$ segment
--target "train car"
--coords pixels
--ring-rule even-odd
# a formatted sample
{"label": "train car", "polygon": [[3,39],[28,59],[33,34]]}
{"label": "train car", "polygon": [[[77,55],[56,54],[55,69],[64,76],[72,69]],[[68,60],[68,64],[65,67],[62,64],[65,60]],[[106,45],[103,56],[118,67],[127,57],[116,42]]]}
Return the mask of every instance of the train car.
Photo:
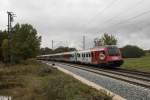
{"label": "train car", "polygon": [[123,59],[121,54],[120,49],[115,46],[104,46],[104,47],[93,49],[95,50],[91,50],[92,60],[92,62],[91,60],[92,64],[97,64],[95,65],[99,64],[97,65],[101,64],[99,65],[107,66],[118,67],[123,64]]}
{"label": "train car", "polygon": [[118,67],[123,64],[123,59],[121,55],[120,50],[117,46],[103,46],[95,48],[92,49],[79,51],[69,52],[53,54],[48,55],[44,55],[38,56],[38,59],[44,60],[48,60],[61,61],[70,62],[86,64],[98,65],[105,66],[114,67]]}

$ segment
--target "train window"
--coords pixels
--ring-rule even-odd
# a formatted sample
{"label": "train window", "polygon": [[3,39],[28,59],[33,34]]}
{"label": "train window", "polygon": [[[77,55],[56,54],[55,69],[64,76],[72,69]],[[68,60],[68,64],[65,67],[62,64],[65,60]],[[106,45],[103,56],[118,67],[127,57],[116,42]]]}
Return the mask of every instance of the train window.
{"label": "train window", "polygon": [[86,53],[86,57],[88,57],[88,53]]}
{"label": "train window", "polygon": [[91,56],[89,52],[89,58]]}
{"label": "train window", "polygon": [[80,57],[80,54],[78,54],[78,57]]}
{"label": "train window", "polygon": [[116,47],[108,47],[108,54],[111,56],[118,56],[119,54],[119,49]]}

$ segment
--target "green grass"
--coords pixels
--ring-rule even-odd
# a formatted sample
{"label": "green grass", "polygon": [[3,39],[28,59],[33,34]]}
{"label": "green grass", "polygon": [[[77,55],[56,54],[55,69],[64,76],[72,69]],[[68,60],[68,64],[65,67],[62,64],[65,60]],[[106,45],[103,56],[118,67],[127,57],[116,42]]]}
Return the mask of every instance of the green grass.
{"label": "green grass", "polygon": [[12,99],[15,100],[110,100],[113,98],[109,96],[103,91],[98,91],[92,88],[81,83],[70,76],[67,75],[55,69],[44,64],[42,64],[33,60],[29,60],[31,61],[24,62],[24,64],[20,64],[11,66],[10,67],[2,65],[1,63],[0,68],[0,95],[7,96],[12,96]]}
{"label": "green grass", "polygon": [[150,72],[150,54],[147,54],[146,56],[139,58],[134,58],[124,59],[124,65],[123,63],[122,68],[129,69],[138,70],[139,71],[143,71]]}

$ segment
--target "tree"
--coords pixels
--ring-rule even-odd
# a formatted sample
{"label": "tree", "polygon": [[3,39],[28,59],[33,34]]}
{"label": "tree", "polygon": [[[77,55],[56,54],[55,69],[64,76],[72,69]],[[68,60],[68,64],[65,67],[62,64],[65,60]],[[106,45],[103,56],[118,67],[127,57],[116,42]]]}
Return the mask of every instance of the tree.
{"label": "tree", "polygon": [[7,31],[0,31],[0,60],[4,59],[3,58],[2,51],[2,47],[1,49],[3,41],[3,40],[8,38],[8,36]]}
{"label": "tree", "polygon": [[11,43],[12,47],[11,45],[11,53],[13,57],[13,61],[15,62],[19,62],[21,60],[25,60],[29,58],[35,57],[39,52],[40,51],[40,47],[41,37],[37,36],[37,32],[36,29],[33,28],[32,25],[28,24],[24,24],[20,25],[21,24],[16,24],[13,29],[13,33]]}
{"label": "tree", "polygon": [[145,54],[144,50],[143,50],[137,46],[128,45],[122,48],[122,54],[124,58],[138,58],[144,56]]}
{"label": "tree", "polygon": [[47,47],[43,48],[40,49],[40,54],[43,55],[48,54],[52,54],[53,52],[53,50]]}
{"label": "tree", "polygon": [[40,49],[40,53],[41,55],[50,54],[58,53],[65,52],[76,51],[76,49],[75,48],[65,47],[61,46],[53,50],[47,47],[43,48]]}
{"label": "tree", "polygon": [[150,50],[145,50],[144,49],[145,53],[150,53]]}
{"label": "tree", "polygon": [[116,40],[115,36],[107,34],[108,33],[104,33],[104,34],[100,39],[103,45],[116,45],[117,43],[117,38]]}
{"label": "tree", "polygon": [[2,51],[3,61],[6,63],[10,62],[9,61],[9,52],[8,39],[4,39],[2,43],[2,47],[1,45]]}
{"label": "tree", "polygon": [[60,46],[61,47],[59,47],[54,50],[54,54],[55,53],[68,52],[72,51],[76,51],[76,49],[74,48],[72,48]]}
{"label": "tree", "polygon": [[101,39],[97,38],[95,38],[94,41],[94,45],[95,47],[99,46],[103,46],[104,44]]}

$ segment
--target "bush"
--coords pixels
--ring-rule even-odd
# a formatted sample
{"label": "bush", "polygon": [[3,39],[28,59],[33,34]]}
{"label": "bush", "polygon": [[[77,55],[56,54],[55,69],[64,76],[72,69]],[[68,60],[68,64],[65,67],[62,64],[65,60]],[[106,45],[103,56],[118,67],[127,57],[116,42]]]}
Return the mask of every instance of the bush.
{"label": "bush", "polygon": [[136,46],[128,45],[124,47],[123,46],[122,53],[123,57],[126,58],[138,58],[144,56],[145,54],[144,50],[143,50],[140,48]]}

